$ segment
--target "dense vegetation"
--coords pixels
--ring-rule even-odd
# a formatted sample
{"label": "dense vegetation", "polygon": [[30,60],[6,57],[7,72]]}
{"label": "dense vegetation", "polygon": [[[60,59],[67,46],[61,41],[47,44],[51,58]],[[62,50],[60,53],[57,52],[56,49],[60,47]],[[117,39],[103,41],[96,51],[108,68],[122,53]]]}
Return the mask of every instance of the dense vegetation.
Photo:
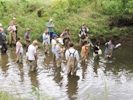
{"label": "dense vegetation", "polygon": [[[0,24],[1,22],[6,30],[9,25],[9,24],[13,17],[16,17],[18,22],[18,35],[22,37],[24,36],[25,30],[27,27],[31,28],[31,33],[32,39],[35,39],[40,37],[40,36],[46,28],[45,24],[50,19],[48,18],[52,18],[54,22],[55,26],[55,33],[59,34],[67,27],[69,28],[71,33],[72,33],[72,40],[76,42],[78,42],[78,37],[79,29],[81,25],[83,22],[89,27],[90,31],[89,33],[91,38],[95,38],[96,39],[100,38],[104,40],[109,36],[119,36],[120,34],[127,35],[132,33],[133,32],[133,28],[128,26],[133,25],[133,0],[0,0]],[[4,99],[0,99],[2,100],[6,100],[4,97],[8,98],[5,92],[1,92],[1,96],[2,94]],[[13,97],[8,97],[13,99],[10,100],[14,100],[14,98]]]}
{"label": "dense vegetation", "polygon": [[18,35],[23,37],[25,30],[27,27],[31,28],[31,33],[32,39],[35,39],[41,35],[44,31],[46,27],[46,22],[51,18],[53,19],[55,26],[55,33],[59,34],[67,27],[69,28],[72,34],[72,39],[76,42],[78,41],[78,37],[79,29],[81,25],[83,22],[89,27],[90,31],[89,33],[91,38],[95,38],[95,39],[99,38],[99,36],[104,40],[109,36],[115,35],[117,36],[121,34],[125,34],[125,35],[129,34],[133,32],[133,28],[127,27],[127,25],[132,25],[133,23],[133,0],[81,0],[0,0],[0,24],[1,22],[6,29],[8,27],[10,22],[14,16],[17,18],[18,24]]}

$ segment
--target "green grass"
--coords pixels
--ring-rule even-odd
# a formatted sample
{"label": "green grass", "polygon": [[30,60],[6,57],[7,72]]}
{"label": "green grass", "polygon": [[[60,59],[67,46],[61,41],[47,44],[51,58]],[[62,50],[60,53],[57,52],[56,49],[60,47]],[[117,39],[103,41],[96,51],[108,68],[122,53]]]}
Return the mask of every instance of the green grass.
{"label": "green grass", "polygon": [[[123,34],[127,32],[128,28],[124,28],[124,31],[120,31],[118,27],[114,27],[114,29],[110,30],[109,25],[110,16],[103,14],[103,9],[101,5],[101,2],[105,0],[96,1],[98,0],[91,1],[91,0],[43,0],[36,0],[38,1],[32,0],[0,0],[0,7],[1,11],[0,12],[0,17],[1,15],[0,21],[6,29],[9,25],[10,22],[14,16],[17,18],[18,26],[18,36],[23,37],[24,37],[25,32],[27,27],[31,28],[31,36],[32,40],[37,39],[40,37],[46,28],[46,21],[47,23],[50,18],[52,18],[55,25],[54,29],[56,34],[58,34],[58,35],[63,32],[66,27],[68,27],[69,28],[72,35],[71,40],[75,42],[76,44],[79,40],[78,35],[80,27],[83,22],[89,27],[90,31],[89,30],[90,37],[94,39],[99,39],[97,38],[101,37],[101,39],[106,40],[105,38],[109,35],[118,35]],[[24,44],[24,39],[23,42]]]}
{"label": "green grass", "polygon": [[[33,87],[32,90],[31,94],[29,94],[33,97],[36,97],[36,100],[55,100],[53,98],[48,95],[49,94],[42,92],[44,93],[40,93],[40,92],[37,87]],[[0,91],[0,100],[29,100],[29,99],[25,97],[26,98],[21,98],[21,96],[17,91],[16,89],[15,89],[17,93],[18,98],[17,98],[12,95],[8,94],[8,92],[2,91]]]}
{"label": "green grass", "polygon": [[1,91],[0,92],[0,100],[18,100],[16,99],[11,95],[10,96],[7,92]]}

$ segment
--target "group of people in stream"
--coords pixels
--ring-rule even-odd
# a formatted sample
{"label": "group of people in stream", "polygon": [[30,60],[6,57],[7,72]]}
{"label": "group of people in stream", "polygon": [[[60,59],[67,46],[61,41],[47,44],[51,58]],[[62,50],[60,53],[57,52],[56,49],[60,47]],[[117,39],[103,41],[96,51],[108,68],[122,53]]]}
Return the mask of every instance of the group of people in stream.
{"label": "group of people in stream", "polygon": [[[94,60],[99,59],[99,56],[102,52],[100,48],[100,40],[98,40],[94,43],[96,44],[94,46],[89,36],[89,29],[83,22],[81,27],[79,30],[79,34],[78,34],[80,42],[81,52],[79,55],[79,51],[74,48],[74,44],[71,40],[71,34],[69,30],[69,28],[66,28],[58,37],[58,35],[54,33],[54,27],[55,27],[53,22],[52,19],[48,19],[50,20],[46,23],[46,29],[42,35],[42,42],[44,50],[45,55],[49,54],[50,49],[51,50],[53,54],[53,61],[56,62],[56,67],[60,68],[61,66],[63,56],[65,56],[67,63],[67,74],[70,75],[76,75],[76,73],[78,69],[78,64],[81,57],[82,62],[86,62],[90,53],[90,48],[93,48],[93,52]],[[13,21],[10,22],[10,25],[7,30],[8,30],[9,38],[9,46],[10,48],[14,46],[16,47],[16,52],[15,52],[17,56],[16,63],[23,63],[23,58],[24,52],[23,47],[21,41],[22,41],[22,37],[17,36],[17,22],[15,17],[14,16]],[[25,44],[26,48],[26,54],[28,63],[30,67],[31,71],[35,71],[37,66],[38,52],[38,42],[37,40],[33,40],[33,41],[31,44],[30,28],[26,28],[26,32],[24,35]],[[6,36],[6,32],[1,23],[0,24],[0,44],[1,54],[5,54],[8,49],[7,47]],[[120,43],[115,46],[113,43],[113,40],[109,40],[109,41],[105,43],[106,48],[105,51],[105,57],[107,58],[111,58],[113,55],[113,51],[121,45]]]}

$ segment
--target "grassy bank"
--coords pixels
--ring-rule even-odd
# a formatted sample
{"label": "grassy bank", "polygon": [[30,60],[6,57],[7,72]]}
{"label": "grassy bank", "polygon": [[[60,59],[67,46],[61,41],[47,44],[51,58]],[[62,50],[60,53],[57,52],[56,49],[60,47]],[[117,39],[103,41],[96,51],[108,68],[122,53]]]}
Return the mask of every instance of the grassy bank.
{"label": "grassy bank", "polygon": [[[133,32],[133,29],[125,26],[118,27],[114,25],[118,24],[118,20],[112,20],[111,16],[113,16],[110,14],[114,13],[113,10],[108,9],[113,3],[116,4],[115,1],[111,1],[110,0],[111,4],[109,4],[104,0],[93,0],[95,1],[89,0],[39,0],[37,1],[33,0],[0,0],[0,14],[1,18],[0,19],[0,24],[1,22],[6,30],[9,25],[10,21],[12,21],[12,18],[15,17],[17,18],[18,26],[18,36],[24,37],[25,30],[27,27],[31,28],[31,34],[32,40],[34,39],[38,39],[44,31],[46,28],[46,22],[50,19],[48,18],[52,18],[55,25],[54,29],[56,34],[58,34],[58,35],[63,32],[67,26],[72,34],[71,40],[72,39],[76,44],[79,40],[78,36],[80,25],[84,22],[89,28],[89,36],[93,39],[100,39],[104,41],[109,37],[116,36],[118,36],[122,34],[127,35]],[[111,25],[112,21],[114,21],[113,25],[112,23]],[[110,13],[106,12],[110,11]],[[117,9],[116,10],[118,13]]]}

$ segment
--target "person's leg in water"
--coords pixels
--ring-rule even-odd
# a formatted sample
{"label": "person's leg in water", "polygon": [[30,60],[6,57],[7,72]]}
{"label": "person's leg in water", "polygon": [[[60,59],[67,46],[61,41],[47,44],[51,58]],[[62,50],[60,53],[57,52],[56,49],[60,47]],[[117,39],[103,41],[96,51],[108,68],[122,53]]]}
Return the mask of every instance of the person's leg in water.
{"label": "person's leg in water", "polygon": [[34,61],[29,61],[31,69],[31,71],[35,71],[37,66],[37,60],[32,60]]}
{"label": "person's leg in water", "polygon": [[5,54],[8,48],[6,43],[3,43],[4,51]]}
{"label": "person's leg in water", "polygon": [[44,46],[45,54],[47,54],[49,50],[49,44],[48,43],[44,43]]}
{"label": "person's leg in water", "polygon": [[11,48],[12,46],[12,35],[13,31],[10,31],[9,34],[9,42]]}
{"label": "person's leg in water", "polygon": [[56,64],[58,68],[61,67],[62,59],[63,58],[60,58],[56,60]]}

